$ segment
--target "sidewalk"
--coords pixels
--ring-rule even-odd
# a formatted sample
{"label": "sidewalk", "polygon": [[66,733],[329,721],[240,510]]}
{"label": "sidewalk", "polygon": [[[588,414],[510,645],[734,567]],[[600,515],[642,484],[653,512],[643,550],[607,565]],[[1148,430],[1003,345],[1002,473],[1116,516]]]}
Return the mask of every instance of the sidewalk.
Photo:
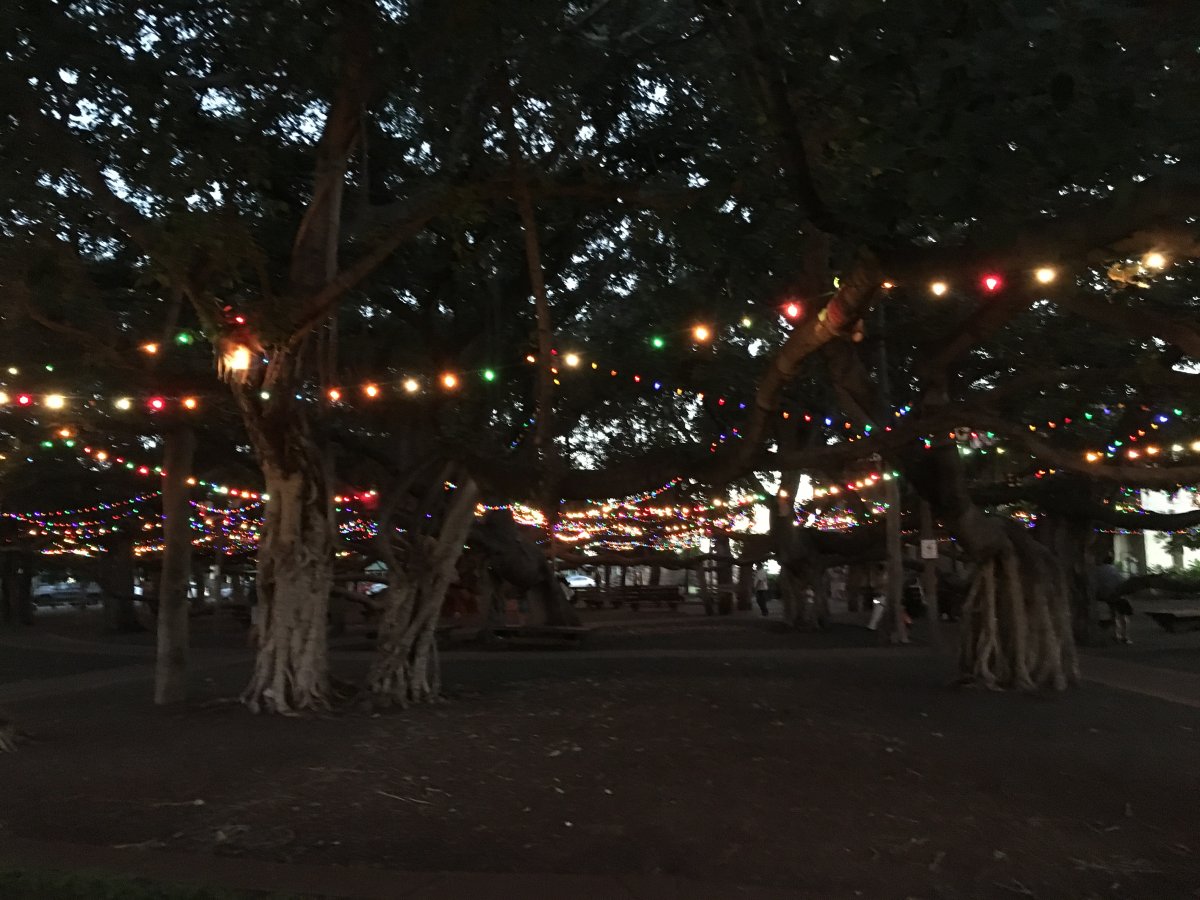
{"label": "sidewalk", "polygon": [[329,898],[369,898],[373,900],[527,900],[532,897],[580,900],[803,900],[811,895],[781,889],[705,883],[665,876],[614,876],[547,874],[403,872],[360,866],[327,866],[273,863],[237,858],[33,841],[0,836],[0,865],[19,869],[64,870],[148,879],[160,883],[246,891],[267,891],[293,896]]}
{"label": "sidewalk", "polygon": [[1171,669],[1152,667],[1141,663],[1115,659],[1111,657],[1083,653],[1080,664],[1084,680],[1120,690],[1139,694],[1200,709],[1200,674]]}

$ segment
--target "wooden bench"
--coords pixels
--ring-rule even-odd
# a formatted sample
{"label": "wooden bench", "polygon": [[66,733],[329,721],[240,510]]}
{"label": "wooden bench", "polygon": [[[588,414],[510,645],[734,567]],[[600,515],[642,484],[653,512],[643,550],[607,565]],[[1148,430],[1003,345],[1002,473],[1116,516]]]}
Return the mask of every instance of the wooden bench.
{"label": "wooden bench", "polygon": [[675,610],[682,599],[680,586],[633,586],[615,587],[606,588],[578,588],[573,595],[591,608],[602,609],[606,602],[613,610],[627,604],[632,610],[637,611],[642,603]]}
{"label": "wooden bench", "polygon": [[1169,633],[1174,633],[1195,630],[1200,630],[1200,609],[1169,611],[1164,610],[1152,611],[1145,611],[1145,614],[1154,619],[1157,624]]}

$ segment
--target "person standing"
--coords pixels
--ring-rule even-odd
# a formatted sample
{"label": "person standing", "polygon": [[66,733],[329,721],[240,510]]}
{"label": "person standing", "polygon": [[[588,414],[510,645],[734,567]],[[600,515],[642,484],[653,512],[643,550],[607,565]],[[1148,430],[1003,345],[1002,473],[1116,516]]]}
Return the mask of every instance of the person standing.
{"label": "person standing", "polygon": [[1114,636],[1119,643],[1130,644],[1129,625],[1133,610],[1129,600],[1119,591],[1125,579],[1114,564],[1113,554],[1106,554],[1095,570],[1095,587],[1097,600],[1106,603],[1111,611],[1114,627]]}
{"label": "person standing", "polygon": [[753,584],[755,592],[757,605],[760,609],[762,616],[766,617],[768,614],[767,606],[769,597],[769,583],[766,571],[763,564],[755,565],[753,580]]}

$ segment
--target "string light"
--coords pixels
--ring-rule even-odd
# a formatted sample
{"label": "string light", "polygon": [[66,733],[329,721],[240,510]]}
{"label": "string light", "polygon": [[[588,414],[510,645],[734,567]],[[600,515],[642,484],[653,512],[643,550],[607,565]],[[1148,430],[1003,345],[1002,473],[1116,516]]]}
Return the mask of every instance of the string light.
{"label": "string light", "polygon": [[[495,381],[497,377],[495,370],[488,368],[482,371],[482,377],[485,381],[490,383]],[[407,382],[406,384],[406,390],[407,388]]]}
{"label": "string light", "polygon": [[182,405],[189,410],[195,410],[198,406],[198,402],[196,398],[192,397],[183,398]]}
{"label": "string light", "polygon": [[692,335],[695,341],[702,343],[709,341],[712,336],[712,332],[708,326],[701,324],[696,324],[692,330]]}
{"label": "string light", "polygon": [[1003,279],[997,274],[987,274],[981,279],[981,283],[985,290],[991,293],[997,292],[1003,285]]}
{"label": "string light", "polygon": [[651,345],[654,349],[663,349],[665,346],[665,340],[660,336],[653,336],[650,341]]}
{"label": "string light", "polygon": [[191,345],[194,341],[193,335],[187,331],[180,331],[175,337],[175,342],[182,346],[186,346]]}
{"label": "string light", "polygon": [[133,405],[132,399],[127,397],[117,398],[113,405],[120,411],[127,411],[131,409]]}
{"label": "string light", "polygon": [[372,383],[369,383],[363,387],[363,392],[368,398],[375,399],[379,394],[380,390],[378,386]]}
{"label": "string light", "polygon": [[934,296],[940,297],[945,295],[948,290],[948,286],[946,282],[942,281],[936,281],[931,283],[929,289]]}
{"label": "string light", "polygon": [[1152,269],[1164,269],[1168,263],[1167,257],[1162,253],[1157,251],[1153,251],[1146,254],[1143,258],[1143,263],[1145,267]]}
{"label": "string light", "polygon": [[62,409],[65,405],[65,398],[60,394],[50,394],[44,398],[43,403],[47,408],[57,410]]}
{"label": "string light", "polygon": [[141,345],[140,349],[145,353],[149,355],[156,355],[159,351],[159,345],[153,342],[149,342]]}
{"label": "string light", "polygon": [[1047,285],[1055,281],[1057,274],[1055,269],[1047,266],[1038,268],[1035,272],[1035,278],[1040,284]]}
{"label": "string light", "polygon": [[403,389],[410,394],[418,392],[420,388],[419,382],[413,378],[408,378],[403,383]]}
{"label": "string light", "polygon": [[336,403],[340,401],[342,397],[340,390],[333,388],[328,391],[327,394],[328,398],[331,402]]}
{"label": "string light", "polygon": [[576,368],[580,363],[580,357],[575,353],[568,353],[564,358],[564,363],[569,367]]}
{"label": "string light", "polygon": [[448,390],[452,390],[456,388],[459,382],[457,376],[451,372],[447,372],[442,375],[440,380],[442,385]]}
{"label": "string light", "polygon": [[799,318],[802,312],[802,308],[799,303],[793,301],[786,304],[783,309],[783,312],[786,317],[793,320]]}

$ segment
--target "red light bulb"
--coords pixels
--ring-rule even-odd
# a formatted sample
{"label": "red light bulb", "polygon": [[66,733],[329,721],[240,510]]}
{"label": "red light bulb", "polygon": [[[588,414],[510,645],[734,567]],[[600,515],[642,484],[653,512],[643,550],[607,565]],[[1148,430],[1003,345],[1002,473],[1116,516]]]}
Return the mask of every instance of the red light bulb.
{"label": "red light bulb", "polygon": [[988,274],[983,277],[981,281],[982,285],[986,291],[995,293],[1003,286],[1003,281],[1000,275],[996,274]]}
{"label": "red light bulb", "polygon": [[793,301],[786,304],[783,310],[785,317],[792,319],[798,319],[802,312],[802,308],[799,303]]}
{"label": "red light bulb", "polygon": [[155,397],[150,400],[148,404],[153,411],[162,411],[165,407],[165,400],[159,397]]}

